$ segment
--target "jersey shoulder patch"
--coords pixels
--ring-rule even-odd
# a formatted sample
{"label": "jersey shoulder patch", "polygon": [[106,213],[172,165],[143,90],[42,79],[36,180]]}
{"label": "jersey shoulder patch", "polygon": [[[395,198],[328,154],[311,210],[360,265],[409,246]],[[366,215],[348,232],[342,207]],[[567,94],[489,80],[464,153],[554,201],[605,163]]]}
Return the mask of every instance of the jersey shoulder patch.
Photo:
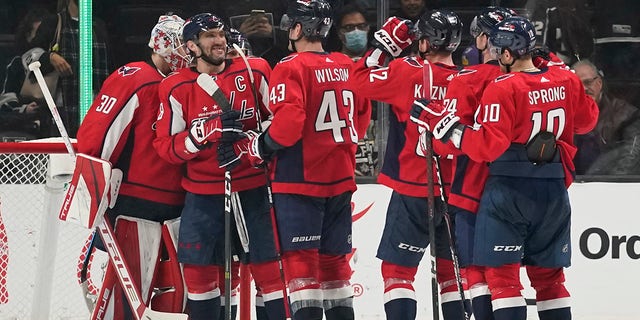
{"label": "jersey shoulder patch", "polygon": [[510,78],[514,76],[516,74],[511,73],[509,74],[504,74],[497,77],[494,81],[495,82],[499,82]]}
{"label": "jersey shoulder patch", "polygon": [[473,69],[463,69],[459,71],[456,76],[461,76],[473,74],[477,72],[477,70]]}
{"label": "jersey shoulder patch", "polygon": [[129,76],[134,74],[142,68],[138,67],[134,67],[125,65],[125,66],[120,67],[118,70],[118,74],[123,77]]}
{"label": "jersey shoulder patch", "polygon": [[292,54],[290,55],[289,55],[283,58],[278,62],[281,63],[282,63],[290,61],[296,58],[297,56],[298,58],[298,54]]}
{"label": "jersey shoulder patch", "polygon": [[404,62],[413,67],[420,68],[422,68],[422,64],[413,57],[404,57],[403,60]]}

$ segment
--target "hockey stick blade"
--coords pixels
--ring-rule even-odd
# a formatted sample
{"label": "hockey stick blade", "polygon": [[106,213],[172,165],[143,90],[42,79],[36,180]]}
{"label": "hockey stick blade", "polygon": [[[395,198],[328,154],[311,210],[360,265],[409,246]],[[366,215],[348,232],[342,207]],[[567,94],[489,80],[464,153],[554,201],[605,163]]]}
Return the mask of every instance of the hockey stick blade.
{"label": "hockey stick blade", "polygon": [[231,110],[231,106],[227,98],[217,84],[210,75],[205,73],[201,73],[197,78],[196,82],[203,90],[209,94],[224,112]]}

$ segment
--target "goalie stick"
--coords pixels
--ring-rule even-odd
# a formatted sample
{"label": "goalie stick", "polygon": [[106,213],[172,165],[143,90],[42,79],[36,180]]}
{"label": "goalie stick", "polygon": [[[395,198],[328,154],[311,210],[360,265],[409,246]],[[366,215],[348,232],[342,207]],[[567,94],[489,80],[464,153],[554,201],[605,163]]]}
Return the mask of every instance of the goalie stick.
{"label": "goalie stick", "polygon": [[[266,184],[268,195],[269,205],[274,235],[274,239],[278,261],[281,280],[283,284],[283,301],[285,309],[285,315],[287,320],[291,319],[291,312],[289,307],[288,296],[286,287],[287,287],[284,274],[281,249],[279,240],[277,224],[275,216],[275,211],[272,196],[271,182],[270,180],[267,165],[264,168],[267,185]],[[259,102],[255,80],[252,69],[246,56],[243,51],[238,45],[234,43],[233,46],[243,60],[250,78],[250,84],[255,104],[257,125],[259,131],[263,131],[259,107],[260,103]]]}
{"label": "goalie stick", "polygon": [[[187,314],[167,313],[154,311],[144,305],[140,292],[137,288],[130,275],[129,269],[122,256],[121,251],[114,239],[113,235],[113,231],[107,219],[103,219],[98,226],[98,232],[101,236],[109,254],[110,260],[116,271],[120,283],[137,320],[187,320]],[[41,65],[39,61],[35,61],[27,67],[34,72],[38,83],[43,93],[46,102],[52,114],[69,154],[75,157],[76,154],[72,146],[71,141],[58,112],[57,108],[45,81],[40,69]],[[101,202],[109,202],[104,193]],[[101,205],[97,208],[104,208],[106,211],[106,206]],[[97,218],[102,218],[98,214]]]}
{"label": "goalie stick", "polygon": [[[433,156],[432,135],[429,130],[424,130],[425,148],[426,150],[425,155],[427,162],[427,179],[428,193],[427,197],[428,203],[427,211],[430,254],[431,291],[432,299],[432,306],[433,320],[439,320],[439,297],[437,277],[436,257],[435,226],[435,209],[433,169]],[[427,59],[424,59],[423,70],[423,98],[430,99],[432,88],[432,71],[431,66]]]}
{"label": "goalie stick", "polygon": [[[231,271],[232,267],[231,240],[231,213],[232,202],[231,179],[231,173],[229,169],[226,169],[224,179],[224,211],[225,209],[224,218],[224,260],[225,302],[225,320],[232,320],[231,297]],[[201,73],[196,80],[197,84],[215,100],[223,112],[230,111],[232,107],[224,94],[212,77],[205,73]]]}

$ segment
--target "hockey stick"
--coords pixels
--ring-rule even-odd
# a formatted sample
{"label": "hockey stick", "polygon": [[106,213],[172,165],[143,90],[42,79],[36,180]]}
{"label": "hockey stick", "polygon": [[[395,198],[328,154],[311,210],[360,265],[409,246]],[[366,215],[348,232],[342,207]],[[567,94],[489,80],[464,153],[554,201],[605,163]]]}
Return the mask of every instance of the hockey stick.
{"label": "hockey stick", "polygon": [[[103,221],[98,225],[99,234],[103,237],[103,241],[108,250],[111,262],[117,271],[117,275],[131,307],[134,311],[137,320],[178,320],[187,320],[187,314],[182,314],[157,312],[152,310],[144,305],[140,293],[130,275],[129,269],[122,256],[121,251],[114,239],[112,229],[106,218],[101,220]],[[41,64],[38,60],[29,65],[29,69],[33,71],[58,128],[69,154],[75,157],[76,154],[73,148],[68,134],[61,119],[54,101],[44,79],[40,69]]]}
{"label": "hockey stick", "polygon": [[[225,169],[224,186],[225,191],[224,196],[224,243],[225,259],[224,263],[225,287],[225,320],[232,320],[231,295],[231,271],[232,267],[231,244],[231,209],[232,205],[231,188],[231,173],[229,169]],[[197,78],[196,83],[218,103],[223,112],[231,111],[231,106],[225,95],[211,76],[205,73],[201,73]]]}
{"label": "hockey stick", "polygon": [[439,158],[435,157],[434,159],[436,167],[436,173],[441,194],[440,198],[444,206],[443,215],[446,225],[450,250],[452,258],[457,289],[461,298],[460,303],[463,312],[464,320],[469,320],[471,317],[470,311],[465,308],[464,300],[465,302],[465,297],[459,263],[457,249],[454,236],[452,232],[452,224],[448,209],[447,200],[444,190],[441,174],[441,170]]}
{"label": "hockey stick", "polygon": [[[427,197],[428,203],[428,211],[427,209],[430,255],[430,261],[432,305],[433,320],[439,320],[439,297],[437,277],[436,257],[435,216],[435,209],[433,169],[433,156],[432,135],[429,130],[425,130],[424,134],[427,165],[427,171],[428,193]],[[432,88],[432,71],[431,66],[427,59],[424,59],[423,72],[423,98],[430,99]]]}
{"label": "hockey stick", "polygon": [[41,65],[39,61],[33,61],[28,67],[34,74],[39,85],[43,93],[46,102],[52,114],[55,123],[60,133],[68,152],[71,156],[75,158],[75,151],[72,146],[71,141],[64,125],[58,111],[52,96],[49,90],[42,73],[40,69]]}
{"label": "hockey stick", "polygon": [[[285,309],[285,315],[287,320],[291,319],[291,311],[289,307],[287,289],[287,285],[285,280],[281,248],[279,240],[277,224],[275,214],[275,209],[273,203],[271,184],[267,165],[264,167],[270,212],[272,222],[274,237],[274,241],[278,261],[281,280],[283,284],[283,301]],[[238,45],[234,43],[233,46],[240,56],[245,64],[250,80],[250,84],[255,103],[257,127],[259,131],[263,132],[262,121],[259,108],[260,103],[259,102],[255,80],[252,69],[244,52]]]}

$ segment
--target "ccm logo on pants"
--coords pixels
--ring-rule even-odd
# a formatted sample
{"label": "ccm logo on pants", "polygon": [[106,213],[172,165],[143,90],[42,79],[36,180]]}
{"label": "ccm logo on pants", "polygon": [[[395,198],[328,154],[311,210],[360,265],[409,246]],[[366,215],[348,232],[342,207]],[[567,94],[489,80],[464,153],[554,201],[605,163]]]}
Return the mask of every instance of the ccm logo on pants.
{"label": "ccm logo on pants", "polygon": [[494,251],[498,251],[498,252],[502,251],[511,252],[520,251],[522,248],[522,246],[518,245],[519,246],[515,246],[511,245],[513,246],[494,246]]}

